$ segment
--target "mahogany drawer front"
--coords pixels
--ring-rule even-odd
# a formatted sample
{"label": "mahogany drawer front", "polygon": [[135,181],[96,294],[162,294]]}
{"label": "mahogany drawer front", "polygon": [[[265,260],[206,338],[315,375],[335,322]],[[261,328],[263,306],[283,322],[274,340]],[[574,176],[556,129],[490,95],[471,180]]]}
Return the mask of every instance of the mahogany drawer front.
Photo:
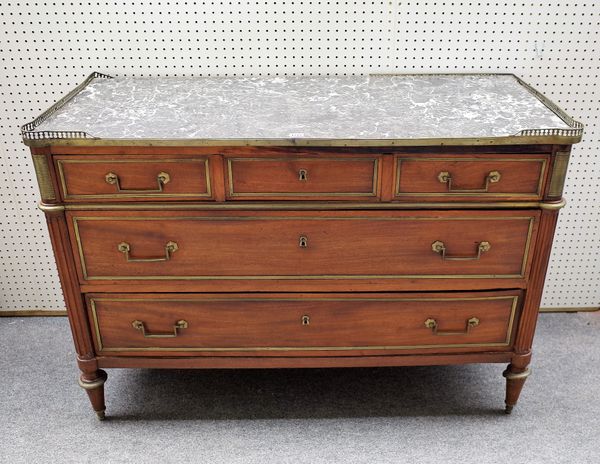
{"label": "mahogany drawer front", "polygon": [[484,211],[404,212],[392,211],[370,212],[227,212],[137,212],[132,213],[102,212],[69,212],[74,251],[79,258],[79,271],[82,282],[114,280],[277,279],[441,278],[513,278],[526,276],[539,215],[537,211]]}
{"label": "mahogany drawer front", "polygon": [[480,201],[516,199],[521,200],[538,200],[542,198],[548,160],[547,155],[503,155],[484,156],[454,155],[450,157],[442,155],[413,156],[405,155],[395,157],[395,198],[428,201]]}
{"label": "mahogany drawer front", "polygon": [[229,157],[225,158],[226,168],[226,190],[227,198],[233,200],[273,199],[288,200],[321,200],[325,199],[346,200],[377,200],[379,196],[379,182],[381,165],[379,156],[331,156],[307,157],[297,156],[295,157],[267,157],[247,158]]}
{"label": "mahogany drawer front", "polygon": [[520,291],[477,294],[343,294],[96,294],[88,295],[88,308],[98,352],[149,352],[172,351],[226,353],[230,352],[281,355],[295,351],[332,352],[338,355],[343,351],[362,350],[375,353],[387,350],[458,348],[478,350],[502,349],[510,346],[513,328],[518,309]]}
{"label": "mahogany drawer front", "polygon": [[65,201],[131,201],[164,199],[169,200],[212,200],[212,192],[208,157],[192,157],[171,158],[146,156],[141,157],[88,156],[80,157],[54,157],[62,195]]}

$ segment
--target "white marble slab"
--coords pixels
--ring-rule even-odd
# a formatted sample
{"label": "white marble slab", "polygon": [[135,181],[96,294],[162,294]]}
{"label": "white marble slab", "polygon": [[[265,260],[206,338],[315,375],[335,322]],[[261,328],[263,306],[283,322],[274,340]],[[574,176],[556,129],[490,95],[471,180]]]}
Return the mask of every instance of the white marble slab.
{"label": "white marble slab", "polygon": [[419,75],[378,75],[347,77],[173,77],[95,79],[71,101],[34,130],[39,131],[83,131],[94,137],[113,139],[389,139],[497,137],[514,135],[526,129],[570,128],[513,77],[505,75],[467,75],[461,76]]}

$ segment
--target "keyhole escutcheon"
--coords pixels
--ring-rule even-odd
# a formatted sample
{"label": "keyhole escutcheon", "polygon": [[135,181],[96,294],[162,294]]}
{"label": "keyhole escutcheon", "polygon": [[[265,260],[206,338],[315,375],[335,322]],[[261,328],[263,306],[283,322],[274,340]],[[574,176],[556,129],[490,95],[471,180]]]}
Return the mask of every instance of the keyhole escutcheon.
{"label": "keyhole escutcheon", "polygon": [[302,168],[303,169],[299,169],[298,174],[300,182],[301,181],[307,181],[308,179],[308,172],[307,170]]}
{"label": "keyhole escutcheon", "polygon": [[308,244],[308,238],[305,236],[300,236],[299,239],[299,247],[302,248],[307,248]]}
{"label": "keyhole escutcheon", "polygon": [[310,317],[307,315],[303,315],[301,319],[301,320],[302,325],[306,325],[305,326],[310,324]]}

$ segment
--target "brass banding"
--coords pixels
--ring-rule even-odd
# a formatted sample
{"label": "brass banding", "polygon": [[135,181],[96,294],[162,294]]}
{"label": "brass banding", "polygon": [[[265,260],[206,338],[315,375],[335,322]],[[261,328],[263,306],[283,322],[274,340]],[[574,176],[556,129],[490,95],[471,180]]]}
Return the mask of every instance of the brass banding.
{"label": "brass banding", "polygon": [[65,206],[61,204],[46,204],[42,202],[41,201],[38,205],[38,209],[45,213],[55,213],[62,212],[65,210]]}
{"label": "brass banding", "polygon": [[548,191],[548,195],[551,197],[561,197],[563,192],[564,186],[566,180],[567,172],[570,156],[570,151],[560,151],[555,153],[554,161],[552,169]]}
{"label": "brass banding", "polygon": [[539,207],[542,209],[551,210],[557,210],[562,208],[567,205],[566,204],[566,199],[562,198],[560,201],[554,202],[544,202],[540,203]]}
{"label": "brass banding", "polygon": [[32,158],[35,172],[42,200],[56,200],[56,194],[52,180],[47,156],[44,154],[32,154]]}
{"label": "brass banding", "polygon": [[508,380],[516,380],[525,379],[531,374],[531,370],[528,366],[523,372],[515,373],[512,372],[508,369],[505,370],[502,375]]}
{"label": "brass banding", "polygon": [[80,387],[86,390],[92,390],[101,387],[105,383],[107,379],[107,375],[105,371],[101,370],[98,371],[99,377],[91,381],[86,380],[81,377],[77,380]]}
{"label": "brass banding", "polygon": [[560,209],[567,203],[564,199],[557,202],[474,202],[467,203],[459,202],[377,202],[365,203],[325,201],[306,202],[302,203],[294,202],[229,202],[185,203],[133,203],[97,204],[92,203],[86,204],[68,204],[63,207],[67,210],[79,211],[110,210],[187,210],[191,211],[204,210],[235,210],[246,211],[259,210],[280,211],[303,210],[396,210],[435,209],[467,209],[471,210],[500,209]]}

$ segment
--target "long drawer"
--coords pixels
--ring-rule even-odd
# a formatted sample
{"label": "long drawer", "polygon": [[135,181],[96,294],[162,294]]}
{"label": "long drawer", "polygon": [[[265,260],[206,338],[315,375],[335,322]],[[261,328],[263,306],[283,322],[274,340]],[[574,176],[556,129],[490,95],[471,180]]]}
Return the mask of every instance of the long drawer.
{"label": "long drawer", "polygon": [[414,278],[452,277],[514,278],[526,276],[530,261],[529,251],[535,235],[539,213],[535,211],[485,211],[403,212],[393,211],[371,212],[192,212],[140,212],[87,212],[68,213],[72,229],[72,244],[79,261],[80,276],[83,281],[153,279],[217,279],[238,278],[265,279]]}
{"label": "long drawer", "polygon": [[485,351],[508,349],[519,310],[521,291],[479,293],[379,294],[154,294],[91,294],[87,296],[88,309],[98,353],[123,354],[129,353],[150,355],[159,352],[178,352],[183,355],[204,353],[210,355],[264,355],[287,356],[309,351],[312,355],[371,353],[394,351],[440,349],[468,351]]}

